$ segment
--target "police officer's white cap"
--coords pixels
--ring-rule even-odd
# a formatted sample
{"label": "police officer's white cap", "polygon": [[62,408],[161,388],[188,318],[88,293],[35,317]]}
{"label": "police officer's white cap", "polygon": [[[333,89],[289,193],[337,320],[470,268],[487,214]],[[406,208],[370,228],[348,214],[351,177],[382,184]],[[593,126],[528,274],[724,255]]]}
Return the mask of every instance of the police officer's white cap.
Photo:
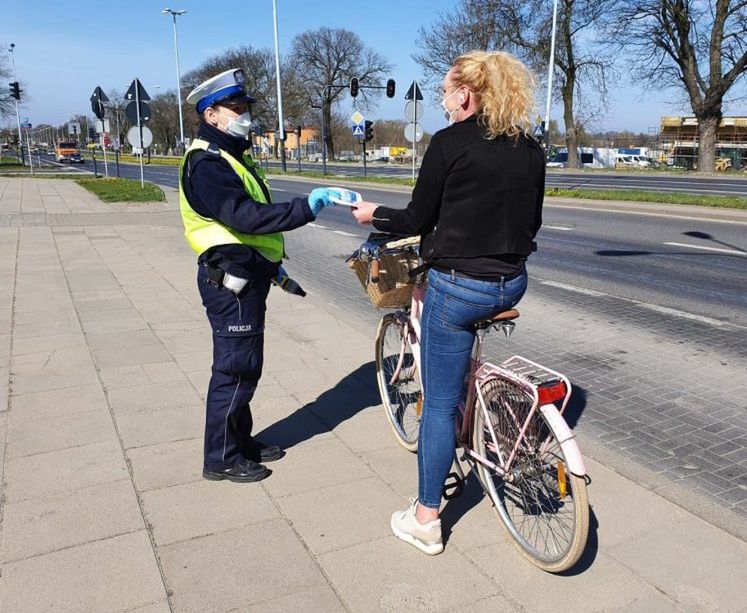
{"label": "police officer's white cap", "polygon": [[240,99],[249,103],[257,101],[247,94],[244,87],[244,75],[242,69],[229,69],[207,80],[193,89],[187,97],[187,103],[195,105],[198,113],[202,113],[207,108],[221,101],[229,99]]}

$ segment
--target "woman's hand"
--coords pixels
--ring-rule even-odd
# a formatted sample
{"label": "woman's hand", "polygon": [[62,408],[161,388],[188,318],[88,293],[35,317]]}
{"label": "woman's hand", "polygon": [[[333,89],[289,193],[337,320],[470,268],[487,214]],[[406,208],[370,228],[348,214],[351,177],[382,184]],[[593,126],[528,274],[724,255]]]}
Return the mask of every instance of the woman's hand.
{"label": "woman's hand", "polygon": [[363,202],[356,203],[352,208],[352,213],[359,224],[366,225],[371,224],[374,211],[379,205],[374,203],[362,201]]}

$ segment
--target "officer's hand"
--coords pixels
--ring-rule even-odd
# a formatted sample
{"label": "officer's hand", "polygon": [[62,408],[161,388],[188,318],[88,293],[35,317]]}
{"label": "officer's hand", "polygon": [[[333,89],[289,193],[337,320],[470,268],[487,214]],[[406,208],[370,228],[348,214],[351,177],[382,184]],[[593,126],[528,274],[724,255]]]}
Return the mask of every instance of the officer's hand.
{"label": "officer's hand", "polygon": [[308,197],[309,205],[313,214],[316,217],[323,208],[329,206],[333,206],[334,202],[330,199],[337,196],[336,190],[328,188],[315,188],[310,193]]}

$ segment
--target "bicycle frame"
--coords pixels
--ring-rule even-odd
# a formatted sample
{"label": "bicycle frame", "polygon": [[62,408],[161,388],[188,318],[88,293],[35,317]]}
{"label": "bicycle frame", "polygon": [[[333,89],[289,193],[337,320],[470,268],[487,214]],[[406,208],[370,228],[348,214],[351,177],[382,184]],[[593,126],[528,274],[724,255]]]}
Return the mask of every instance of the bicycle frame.
{"label": "bicycle frame", "polygon": [[[514,480],[513,464],[524,441],[528,429],[539,410],[556,431],[563,433],[560,442],[571,472],[578,475],[586,474],[585,466],[573,434],[562,417],[570,397],[572,387],[567,377],[520,356],[513,356],[500,365],[482,362],[481,357],[484,338],[487,330],[477,330],[469,368],[467,394],[460,407],[461,420],[456,430],[457,450],[461,448],[468,459],[482,464],[509,482]],[[472,437],[474,410],[478,402],[486,423],[491,423],[481,388],[489,381],[498,377],[508,380],[525,390],[532,399],[532,405],[527,415],[523,420],[512,412],[508,404],[504,408],[519,431],[519,435],[513,445],[507,458],[503,457],[493,428],[489,428],[493,450],[500,458],[500,466],[474,450]],[[397,381],[403,365],[408,343],[411,348],[422,390],[422,374],[420,348],[421,319],[425,290],[422,284],[416,284],[409,312],[403,310],[395,313],[405,327],[399,359],[391,378],[390,385]],[[506,366],[517,363],[532,370],[534,376],[540,375],[539,382],[532,382],[530,372],[520,373]],[[515,324],[509,321],[496,323],[494,327],[504,329]],[[540,454],[546,452],[550,439],[550,435],[540,448]],[[544,383],[558,381],[560,386],[541,388]],[[560,410],[554,404],[559,401],[563,401]],[[461,472],[457,461],[457,469]]]}

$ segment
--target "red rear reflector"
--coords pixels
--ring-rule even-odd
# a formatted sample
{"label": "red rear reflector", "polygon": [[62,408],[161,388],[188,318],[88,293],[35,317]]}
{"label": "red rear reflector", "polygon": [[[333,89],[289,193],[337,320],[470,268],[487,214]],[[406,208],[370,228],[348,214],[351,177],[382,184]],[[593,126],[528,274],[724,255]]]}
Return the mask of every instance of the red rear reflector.
{"label": "red rear reflector", "polygon": [[566,394],[566,388],[562,380],[551,384],[539,387],[538,392],[539,404],[541,405],[553,403],[564,398]]}

